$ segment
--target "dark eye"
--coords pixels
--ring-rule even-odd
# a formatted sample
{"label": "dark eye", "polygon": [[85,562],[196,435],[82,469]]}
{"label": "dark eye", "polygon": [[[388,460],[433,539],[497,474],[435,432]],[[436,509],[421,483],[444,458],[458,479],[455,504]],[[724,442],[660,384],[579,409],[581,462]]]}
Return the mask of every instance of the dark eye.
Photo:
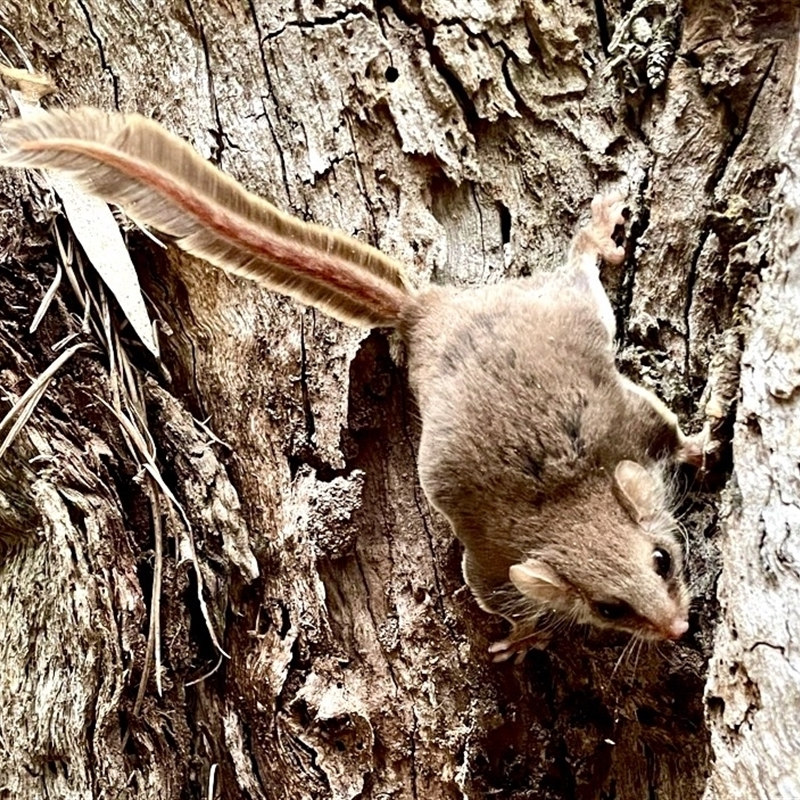
{"label": "dark eye", "polygon": [[630,611],[630,607],[625,603],[621,602],[600,602],[595,605],[598,615],[608,620],[618,620],[628,615]]}
{"label": "dark eye", "polygon": [[662,578],[667,579],[672,574],[672,557],[664,548],[656,548],[653,553],[653,562],[656,573]]}

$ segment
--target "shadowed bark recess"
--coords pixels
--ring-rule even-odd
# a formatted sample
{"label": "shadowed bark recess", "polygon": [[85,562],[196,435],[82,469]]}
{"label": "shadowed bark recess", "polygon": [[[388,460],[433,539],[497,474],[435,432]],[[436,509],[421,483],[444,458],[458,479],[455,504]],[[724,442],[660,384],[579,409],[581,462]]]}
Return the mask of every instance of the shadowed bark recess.
{"label": "shadowed bark recess", "polygon": [[[405,263],[413,281],[480,285],[556,267],[594,192],[619,187],[630,199],[626,262],[602,273],[617,313],[620,368],[662,397],[691,432],[710,425],[714,468],[704,479],[683,475],[681,508],[694,596],[690,633],[679,642],[626,651],[627,638],[579,628],[517,664],[491,664],[486,647],[506,633],[505,623],[480,611],[461,581],[459,546],[445,521],[429,508],[416,479],[417,411],[406,382],[403,348],[392,334],[351,329],[245,281],[235,281],[129,229],[128,239],[153,316],[159,319],[163,363],[156,363],[126,328],[114,302],[98,299],[90,326],[68,280],[64,280],[37,331],[28,328],[61,260],[52,229],[69,238],[43,177],[0,170],[0,382],[4,414],[56,357],[53,347],[70,335],[87,344],[62,367],[0,466],[0,798],[486,798],[662,800],[800,797],[795,730],[778,719],[797,719],[791,608],[796,607],[796,433],[796,265],[792,171],[800,158],[787,138],[799,32],[796,4],[643,0],[619,5],[561,0],[410,0],[369,4],[322,0],[165,3],[0,1],[0,47],[8,62],[50,73],[59,93],[42,102],[142,112],[161,121],[247,187],[300,217],[352,233]],[[152,439],[152,464],[136,450],[119,417],[126,391]],[[104,294],[90,266],[67,254],[80,284],[97,299]],[[116,329],[131,368],[107,354]],[[3,118],[16,112],[7,92],[0,99]]]}

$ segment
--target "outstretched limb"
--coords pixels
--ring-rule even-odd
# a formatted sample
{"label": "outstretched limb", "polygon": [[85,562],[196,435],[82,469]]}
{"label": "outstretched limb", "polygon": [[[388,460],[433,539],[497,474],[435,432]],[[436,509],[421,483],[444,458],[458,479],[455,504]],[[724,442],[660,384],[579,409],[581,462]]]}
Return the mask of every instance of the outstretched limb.
{"label": "outstretched limb", "polygon": [[621,381],[626,390],[640,397],[652,406],[655,410],[677,433],[678,444],[673,456],[676,462],[688,464],[699,469],[705,469],[707,456],[711,449],[710,427],[708,423],[700,432],[691,436],[685,435],[681,429],[676,415],[652,392],[634,383],[624,376],[620,376]]}
{"label": "outstretched limb", "polygon": [[595,301],[602,320],[611,338],[615,333],[615,321],[612,307],[600,280],[598,266],[598,257],[611,264],[616,265],[621,263],[625,256],[624,246],[617,244],[612,237],[617,226],[624,223],[623,212],[626,206],[621,194],[615,192],[607,195],[596,195],[592,202],[592,217],[590,222],[579,230],[572,241],[568,258],[568,267],[585,280],[589,292]]}

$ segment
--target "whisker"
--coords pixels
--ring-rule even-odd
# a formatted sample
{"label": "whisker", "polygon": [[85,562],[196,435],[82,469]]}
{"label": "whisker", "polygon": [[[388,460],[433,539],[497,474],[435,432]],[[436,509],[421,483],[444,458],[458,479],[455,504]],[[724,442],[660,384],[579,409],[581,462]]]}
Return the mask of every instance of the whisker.
{"label": "whisker", "polygon": [[611,678],[613,678],[626,655],[626,653],[630,653],[636,634],[632,633],[628,641],[623,648],[612,670]]}
{"label": "whisker", "polygon": [[684,542],[684,547],[686,555],[688,556],[690,552],[690,541],[687,526],[680,520],[676,518],[676,528]]}
{"label": "whisker", "polygon": [[632,674],[632,678],[635,677],[636,672],[638,668],[639,661],[644,644],[646,640],[641,636],[637,633],[635,635],[637,642],[636,653],[633,668]]}

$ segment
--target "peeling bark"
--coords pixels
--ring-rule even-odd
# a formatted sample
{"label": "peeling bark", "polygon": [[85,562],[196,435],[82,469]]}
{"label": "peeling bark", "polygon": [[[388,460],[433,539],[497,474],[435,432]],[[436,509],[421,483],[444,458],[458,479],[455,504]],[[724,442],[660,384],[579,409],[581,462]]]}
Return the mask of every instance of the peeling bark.
{"label": "peeling bark", "polygon": [[[162,474],[192,531],[136,461],[109,407],[119,385],[100,346],[80,352],[59,375],[0,468],[0,798],[279,798],[695,798],[797,797],[793,617],[797,489],[792,413],[796,382],[795,189],[788,169],[778,192],[779,153],[795,71],[799,18],[793,4],[685,3],[639,1],[623,8],[585,2],[422,0],[387,2],[185,2],[144,10],[139,3],[0,1],[0,18],[37,68],[52,73],[64,104],[137,110],[163,121],[252,190],[299,216],[351,232],[405,262],[414,280],[480,284],[555,267],[594,191],[619,185],[631,198],[627,261],[602,275],[617,311],[621,366],[627,374],[660,394],[692,430],[709,420],[717,449],[715,472],[705,482],[688,484],[683,508],[696,610],[684,641],[630,655],[623,639],[580,629],[514,666],[489,663],[487,643],[505,634],[503,622],[481,613],[460,580],[460,546],[423,497],[415,475],[416,409],[405,382],[403,349],[390,334],[352,330],[245,282],[235,281],[131,231],[129,241],[162,330],[163,365],[156,365],[134,341],[126,342]],[[63,287],[35,336],[26,329],[54,273],[58,255],[48,229],[53,213],[38,177],[0,173],[0,386],[13,401],[53,359],[52,345],[80,329],[82,308]],[[153,673],[140,696],[161,546],[161,697]],[[229,657],[220,659],[198,603],[198,574],[211,623]],[[656,42],[666,55],[665,83],[650,85]],[[639,17],[650,25],[650,43],[629,38]],[[741,368],[743,393],[731,452],[729,442]],[[13,60],[17,49],[0,33],[2,50]],[[723,568],[717,605],[718,540]]]}

